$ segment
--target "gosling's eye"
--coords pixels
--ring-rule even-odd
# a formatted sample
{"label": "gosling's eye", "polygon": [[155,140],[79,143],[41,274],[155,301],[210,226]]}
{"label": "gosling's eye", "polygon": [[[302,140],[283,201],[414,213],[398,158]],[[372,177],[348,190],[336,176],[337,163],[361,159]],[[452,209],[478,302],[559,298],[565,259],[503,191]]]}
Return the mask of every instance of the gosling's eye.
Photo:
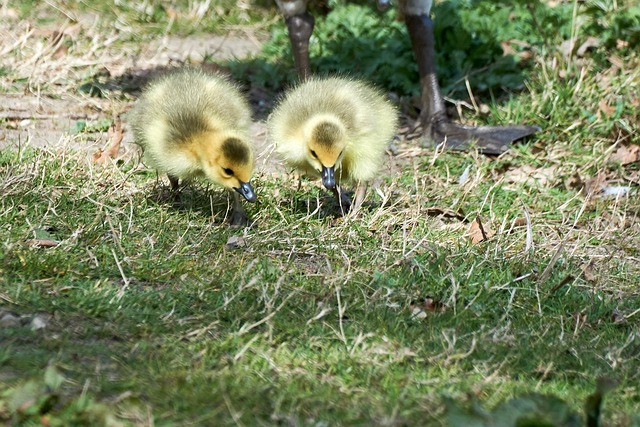
{"label": "gosling's eye", "polygon": [[313,150],[310,151],[310,152],[313,157],[316,158],[317,158],[317,155],[315,151]]}
{"label": "gosling's eye", "polygon": [[223,168],[224,173],[230,176],[234,175],[234,171],[232,169],[228,168]]}

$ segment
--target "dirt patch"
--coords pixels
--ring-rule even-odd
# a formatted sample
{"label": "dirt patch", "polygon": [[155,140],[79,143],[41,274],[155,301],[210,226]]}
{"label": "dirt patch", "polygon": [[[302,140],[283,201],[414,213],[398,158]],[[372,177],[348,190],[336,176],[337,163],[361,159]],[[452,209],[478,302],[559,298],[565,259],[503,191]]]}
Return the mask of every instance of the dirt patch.
{"label": "dirt patch", "polygon": [[[131,48],[132,55],[124,56],[110,48],[108,40],[96,43],[95,61],[86,59],[86,48],[60,50],[54,38],[68,39],[78,46],[83,45],[83,38],[95,37],[88,27],[90,22],[81,22],[73,27],[33,30],[28,23],[20,23],[10,28],[5,22],[1,31],[0,51],[7,53],[7,61],[2,65],[14,72],[0,79],[0,87],[7,88],[9,93],[0,93],[0,150],[28,146],[43,148],[67,148],[92,152],[106,144],[106,129],[91,130],[121,114],[125,131],[122,149],[122,155],[138,149],[132,145],[132,135],[128,128],[127,113],[135,102],[135,98],[146,82],[156,74],[169,68],[186,64],[200,64],[206,57],[221,60],[246,57],[259,51],[261,44],[256,38],[239,33],[231,33],[224,36],[197,35],[186,37],[166,36],[145,45]],[[262,158],[268,154],[266,143],[266,127],[263,121],[258,121],[251,127]],[[101,88],[93,87],[85,72],[79,72],[78,65],[85,62],[86,71],[95,70],[95,76],[105,76],[110,83]],[[101,97],[94,96],[95,90],[102,90]],[[124,91],[129,96],[121,96]]]}

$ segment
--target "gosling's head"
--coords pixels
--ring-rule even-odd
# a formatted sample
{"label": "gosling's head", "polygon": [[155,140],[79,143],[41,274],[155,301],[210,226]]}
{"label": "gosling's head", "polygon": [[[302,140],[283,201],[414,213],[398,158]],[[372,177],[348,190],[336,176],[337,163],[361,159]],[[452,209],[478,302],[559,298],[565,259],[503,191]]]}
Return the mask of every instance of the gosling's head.
{"label": "gosling's head", "polygon": [[224,139],[216,153],[210,153],[205,161],[205,173],[208,178],[222,185],[227,188],[235,190],[243,196],[248,202],[254,202],[257,197],[250,183],[254,167],[254,157],[251,148],[244,140],[233,136]]}
{"label": "gosling's head", "polygon": [[346,145],[346,132],[344,126],[339,121],[332,117],[321,117],[309,122],[304,131],[304,137],[307,144],[307,151],[306,155],[309,163],[321,174],[323,185],[328,189],[333,189],[336,187],[335,170],[340,167]]}

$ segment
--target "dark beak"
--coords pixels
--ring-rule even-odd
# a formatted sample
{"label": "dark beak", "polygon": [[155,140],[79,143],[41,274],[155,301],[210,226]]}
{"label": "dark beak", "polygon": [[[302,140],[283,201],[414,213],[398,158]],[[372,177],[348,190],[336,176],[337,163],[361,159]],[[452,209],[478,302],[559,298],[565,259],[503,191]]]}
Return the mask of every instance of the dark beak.
{"label": "dark beak", "polygon": [[244,182],[240,181],[240,188],[234,188],[237,192],[241,194],[247,201],[251,202],[255,202],[257,198],[257,197],[250,183],[248,182]]}
{"label": "dark beak", "polygon": [[336,188],[335,177],[334,166],[328,167],[328,168],[323,165],[321,173],[322,181],[323,184],[327,189],[332,190]]}

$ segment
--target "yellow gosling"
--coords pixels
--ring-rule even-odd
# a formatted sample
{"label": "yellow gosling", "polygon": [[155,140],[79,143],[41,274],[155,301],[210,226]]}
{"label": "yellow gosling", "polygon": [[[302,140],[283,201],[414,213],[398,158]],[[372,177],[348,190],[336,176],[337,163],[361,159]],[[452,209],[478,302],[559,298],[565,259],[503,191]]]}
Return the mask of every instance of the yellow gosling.
{"label": "yellow gosling", "polygon": [[[334,192],[344,211],[351,208],[353,213],[357,212],[364,200],[367,183],[377,175],[384,160],[385,151],[397,128],[397,111],[380,91],[362,81],[340,77],[312,78],[287,92],[274,110],[268,121],[269,139],[276,146],[276,150],[285,162],[304,173],[321,178],[324,186]],[[340,196],[339,186],[342,181],[355,182],[357,188],[352,206]]]}
{"label": "yellow gosling", "polygon": [[250,183],[255,163],[253,147],[249,142],[249,127],[252,119],[249,106],[239,89],[221,76],[196,69],[187,68],[168,73],[150,84],[144,91],[130,115],[135,140],[143,149],[145,163],[168,176],[173,188],[178,189],[180,179],[187,180],[197,177],[203,177],[230,190],[234,199],[233,210],[230,220],[232,225],[246,224],[248,219],[237,194],[252,202],[256,200],[256,195]]}

